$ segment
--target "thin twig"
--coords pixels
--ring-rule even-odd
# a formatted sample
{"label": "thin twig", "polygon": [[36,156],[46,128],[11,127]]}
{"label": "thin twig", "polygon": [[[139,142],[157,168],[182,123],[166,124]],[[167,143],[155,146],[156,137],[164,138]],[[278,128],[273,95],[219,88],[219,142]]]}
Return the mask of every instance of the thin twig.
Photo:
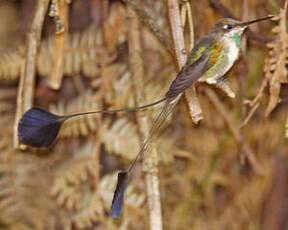
{"label": "thin twig", "polygon": [[171,29],[172,37],[174,45],[175,58],[176,58],[179,71],[185,65],[187,56],[184,40],[182,23],[180,17],[178,2],[179,1],[172,0],[168,0],[167,3],[168,13]]}
{"label": "thin twig", "polygon": [[[93,174],[94,190],[94,195],[99,202],[101,200],[100,195],[100,170],[101,172],[100,156],[102,144],[101,138],[102,134],[102,130],[103,124],[102,126],[103,120],[103,114],[99,114],[96,118],[96,122],[97,128],[95,135],[95,149],[93,153],[93,157],[95,162],[95,170],[94,168],[95,173]],[[96,98],[97,104],[97,108],[100,110],[104,109],[103,108],[103,103],[105,91],[104,86],[104,82],[101,82],[101,84],[98,91],[97,92],[97,100]],[[106,69],[108,64],[106,58],[102,58],[101,61],[100,66],[100,70],[102,78],[105,78],[105,67]],[[103,212],[99,212],[100,221],[101,220],[103,224],[104,222],[104,214]],[[105,49],[102,51],[105,52]],[[94,102],[94,99],[90,99],[93,100]]]}
{"label": "thin twig", "polygon": [[165,33],[156,22],[156,21],[151,12],[144,8],[142,3],[137,0],[122,0],[126,3],[133,9],[139,18],[153,33],[156,37],[161,43],[168,53],[174,55],[172,42],[168,34]]}
{"label": "thin twig", "polygon": [[37,51],[40,43],[42,28],[45,16],[48,8],[49,0],[38,0],[33,19],[27,39],[26,46],[26,51],[25,64],[22,71],[18,90],[17,103],[16,113],[14,127],[14,148],[19,148],[18,133],[18,123],[24,112],[31,108],[33,105],[34,92],[35,82],[36,62],[37,56]]}
{"label": "thin twig", "polygon": [[186,1],[181,8],[181,19],[183,27],[186,25],[186,20],[188,20],[189,36],[189,50],[191,50],[193,48],[194,44],[194,31],[193,20],[191,6],[189,1]]}
{"label": "thin twig", "polygon": [[194,38],[195,40],[194,31],[193,18],[191,6],[191,3],[187,1],[185,4],[187,7],[187,13],[188,21],[190,36],[189,35],[190,41],[190,45],[189,47],[191,51],[194,46]]}
{"label": "thin twig", "polygon": [[203,115],[198,98],[195,86],[193,86],[189,88],[185,91],[185,98],[187,102],[190,115],[190,116],[195,124],[196,124],[201,120],[204,118]]}
{"label": "thin twig", "polygon": [[[209,88],[206,88],[205,91],[208,98],[212,103],[215,107],[216,109],[223,118],[231,132],[238,144],[242,144],[242,137],[239,129],[238,126],[234,125],[233,121],[231,116],[225,107],[220,101],[217,95],[214,91]],[[263,169],[257,160],[255,155],[251,149],[245,141],[243,144],[243,150],[245,153],[247,158],[251,165],[253,169],[257,174],[262,175],[263,173]]]}
{"label": "thin twig", "polygon": [[63,75],[64,62],[65,46],[66,41],[68,33],[68,18],[69,10],[68,5],[65,1],[63,4],[60,4],[58,9],[59,11],[59,15],[61,22],[62,22],[64,27],[64,31],[60,33],[56,33],[54,42],[55,52],[53,56],[53,67],[51,75],[49,81],[49,86],[53,89],[58,90],[61,86]]}
{"label": "thin twig", "polygon": [[242,122],[241,121],[240,128],[242,128],[247,125],[250,120],[260,105],[260,102],[257,102],[250,110],[248,114]]}
{"label": "thin twig", "polygon": [[[136,105],[148,103],[145,99],[144,86],[144,69],[143,60],[141,56],[141,46],[140,31],[139,22],[134,11],[128,8],[129,14],[129,37],[128,41],[129,53],[129,63],[132,74],[133,88],[135,97]],[[144,155],[143,168],[145,171],[145,175],[147,196],[149,215],[150,230],[159,230],[163,229],[162,225],[161,204],[159,188],[158,167],[157,169],[158,161],[158,155],[154,147],[152,147],[149,153]],[[140,134],[143,141],[149,134],[149,130],[150,124],[148,116],[141,116],[138,112],[137,118]]]}
{"label": "thin twig", "polygon": [[252,101],[246,101],[245,104],[250,104],[248,105],[253,106],[258,103],[262,99],[264,91],[268,83],[268,79],[266,77],[261,84],[260,89],[259,89],[257,94]]}
{"label": "thin twig", "polygon": [[246,117],[245,117],[243,122],[241,123],[240,128],[242,128],[246,125],[247,125],[250,120],[256,111],[257,109],[260,105],[261,100],[263,96],[264,90],[268,83],[268,78],[265,78],[263,81],[257,94],[252,101],[248,100],[244,101],[244,104],[248,104],[251,108]]}

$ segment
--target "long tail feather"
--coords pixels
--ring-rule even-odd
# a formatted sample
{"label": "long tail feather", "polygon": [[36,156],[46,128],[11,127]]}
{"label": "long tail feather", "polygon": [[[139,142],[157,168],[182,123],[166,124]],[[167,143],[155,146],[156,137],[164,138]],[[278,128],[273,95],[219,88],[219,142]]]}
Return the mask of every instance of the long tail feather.
{"label": "long tail feather", "polygon": [[113,199],[110,211],[111,216],[115,218],[120,218],[122,214],[122,210],[124,205],[124,195],[126,187],[128,177],[132,172],[136,163],[145,152],[154,136],[160,128],[165,121],[166,119],[173,110],[173,109],[178,102],[182,94],[181,92],[175,99],[168,99],[166,103],[158,116],[154,122],[150,131],[135,159],[134,160],[130,165],[127,171],[121,172],[118,174],[118,178],[117,185],[115,190]]}
{"label": "long tail feather", "polygon": [[69,118],[77,116],[87,115],[92,114],[102,114],[124,112],[134,112],[140,110],[146,109],[147,108],[152,107],[161,103],[167,100],[167,98],[166,97],[157,101],[146,105],[130,108],[124,108],[112,110],[105,110],[95,111],[79,113],[72,114],[66,116]]}
{"label": "long tail feather", "polygon": [[114,218],[119,218],[122,216],[124,200],[124,195],[126,187],[128,177],[128,173],[126,172],[121,172],[118,174],[116,190],[114,194],[112,203],[110,211],[110,215]]}
{"label": "long tail feather", "polygon": [[148,108],[164,102],[167,99],[165,98],[157,101],[153,103],[147,105],[131,108],[127,108],[111,110],[106,110],[86,112],[67,115],[65,116],[58,116],[46,110],[38,108],[32,108],[27,111],[23,116],[20,121],[18,125],[18,134],[20,142],[26,145],[39,148],[44,147],[49,147],[54,142],[58,135],[60,129],[63,123],[68,119],[73,117],[86,115],[93,114],[108,113],[127,112],[131,112]]}
{"label": "long tail feather", "polygon": [[26,145],[37,147],[49,147],[53,143],[57,136],[60,128],[65,119],[61,117],[39,108],[32,108],[25,113],[19,122],[18,127],[18,134],[20,142]]}
{"label": "long tail feather", "polygon": [[165,104],[163,108],[154,122],[151,129],[150,129],[149,133],[142,146],[139,152],[134,160],[131,164],[128,170],[128,174],[129,173],[133,170],[135,164],[142,155],[143,155],[154,135],[160,128],[165,121],[168,116],[172,111],[175,106],[178,102],[180,98],[181,94],[175,99],[169,99]]}

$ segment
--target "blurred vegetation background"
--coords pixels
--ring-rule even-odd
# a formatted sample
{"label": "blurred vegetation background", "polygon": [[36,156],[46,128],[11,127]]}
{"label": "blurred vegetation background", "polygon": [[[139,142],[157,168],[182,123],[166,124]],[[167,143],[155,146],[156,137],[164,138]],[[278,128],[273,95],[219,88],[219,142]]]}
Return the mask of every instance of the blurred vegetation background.
{"label": "blurred vegetation background", "polygon": [[[46,108],[58,114],[135,106],[135,100],[139,86],[147,104],[163,97],[177,73],[177,65],[175,59],[166,1],[162,0],[37,0],[0,0],[0,223],[0,229],[7,230],[151,229],[148,223],[149,210],[146,203],[145,182],[140,163],[127,189],[124,216],[119,220],[113,220],[108,214],[116,182],[118,170],[126,168],[140,148],[139,121],[134,113],[84,117],[67,122],[53,148],[44,150],[32,149],[20,145],[17,138],[17,120],[32,105]],[[159,159],[158,164],[163,225],[163,229],[228,230],[281,230],[288,229],[288,177],[286,128],[288,94],[286,69],[288,44],[286,21],[287,0],[201,0],[175,1],[180,7],[187,54],[192,46],[191,41],[196,41],[207,33],[219,18],[233,16],[244,21],[266,16],[270,14],[277,15],[275,20],[255,24],[243,39],[241,58],[227,75],[228,81],[236,95],[234,100],[218,89],[204,84],[196,84],[198,96],[204,119],[195,126],[188,111],[189,103],[183,97],[171,116],[162,129],[155,143]],[[140,48],[140,61],[133,71],[133,30],[141,34],[136,47]],[[155,118],[159,107],[140,112],[140,116]],[[132,76],[136,72],[143,75],[143,79]],[[138,27],[131,24],[133,20],[139,21]]]}

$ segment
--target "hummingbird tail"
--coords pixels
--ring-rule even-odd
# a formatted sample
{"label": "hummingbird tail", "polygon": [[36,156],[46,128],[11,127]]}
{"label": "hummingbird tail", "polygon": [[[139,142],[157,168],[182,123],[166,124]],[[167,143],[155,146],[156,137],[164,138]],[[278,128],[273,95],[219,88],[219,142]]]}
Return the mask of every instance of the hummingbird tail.
{"label": "hummingbird tail", "polygon": [[149,144],[153,138],[156,133],[160,128],[165,121],[168,116],[173,110],[173,109],[178,102],[182,95],[182,93],[181,93],[175,98],[169,98],[165,104],[163,108],[157,117],[152,126],[147,137],[144,142],[141,148],[133,162],[130,165],[127,171],[130,174],[139,158],[144,154],[146,149],[147,149]]}
{"label": "hummingbird tail", "polygon": [[168,98],[163,108],[154,122],[149,132],[148,136],[145,140],[141,148],[133,162],[130,165],[127,171],[120,172],[118,175],[117,184],[114,194],[113,199],[111,206],[110,211],[111,216],[115,218],[120,218],[122,214],[124,203],[124,196],[127,183],[128,177],[132,172],[136,163],[139,159],[145,152],[146,148],[147,149],[150,142],[154,136],[154,135],[159,129],[166,119],[169,114],[173,111],[173,109],[178,102],[181,96],[182,96],[182,92],[175,98]]}
{"label": "hummingbird tail", "polygon": [[147,108],[155,106],[167,100],[167,98],[166,97],[157,101],[146,105],[134,107],[132,108],[125,108],[110,110],[103,110],[87,112],[77,113],[65,116],[68,118],[66,119],[73,117],[85,115],[94,114],[107,114],[111,113],[126,112],[134,112],[139,110],[143,110]]}
{"label": "hummingbird tail", "polygon": [[18,133],[20,142],[29,146],[41,148],[42,147],[49,147],[54,142],[63,123],[68,119],[79,116],[91,114],[104,114],[122,112],[133,112],[138,110],[142,110],[159,104],[167,100],[167,98],[163,98],[155,102],[145,105],[132,108],[127,108],[111,110],[103,110],[87,112],[79,113],[63,116],[58,116],[46,110],[34,107],[28,110],[22,117],[18,125]]}

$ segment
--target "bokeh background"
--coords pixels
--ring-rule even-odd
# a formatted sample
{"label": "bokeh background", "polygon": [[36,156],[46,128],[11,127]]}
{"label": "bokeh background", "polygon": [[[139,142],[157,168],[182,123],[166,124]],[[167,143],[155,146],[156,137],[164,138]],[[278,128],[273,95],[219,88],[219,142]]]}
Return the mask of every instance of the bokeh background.
{"label": "bokeh background", "polygon": [[[137,92],[141,89],[140,103],[150,103],[163,97],[178,71],[174,52],[166,0],[51,0],[22,0],[0,0],[0,208],[0,230],[6,230],[153,229],[149,223],[149,211],[142,167],[139,163],[127,189],[123,219],[115,220],[108,216],[118,170],[127,168],[142,144],[140,117],[148,117],[151,122],[159,112],[160,106],[138,113],[90,116],[72,120],[65,124],[53,148],[42,150],[28,148],[17,142],[17,121],[26,109],[34,105],[48,109],[58,114],[136,106]],[[207,33],[218,19],[233,16],[244,21],[266,16],[270,14],[277,15],[274,20],[253,25],[243,38],[241,58],[227,75],[228,83],[236,95],[235,99],[228,98],[225,93],[215,87],[204,84],[196,84],[197,92],[204,119],[197,124],[192,121],[188,102],[183,97],[155,140],[154,145],[158,155],[158,177],[162,211],[163,229],[224,230],[281,230],[288,229],[288,176],[286,127],[288,94],[287,85],[287,58],[288,38],[286,28],[286,4],[284,0],[199,0],[175,1],[179,6],[182,20],[187,54],[192,46],[191,41],[196,41]],[[46,3],[46,10],[43,24],[35,15],[40,12]],[[133,65],[135,53],[138,61]]]}

